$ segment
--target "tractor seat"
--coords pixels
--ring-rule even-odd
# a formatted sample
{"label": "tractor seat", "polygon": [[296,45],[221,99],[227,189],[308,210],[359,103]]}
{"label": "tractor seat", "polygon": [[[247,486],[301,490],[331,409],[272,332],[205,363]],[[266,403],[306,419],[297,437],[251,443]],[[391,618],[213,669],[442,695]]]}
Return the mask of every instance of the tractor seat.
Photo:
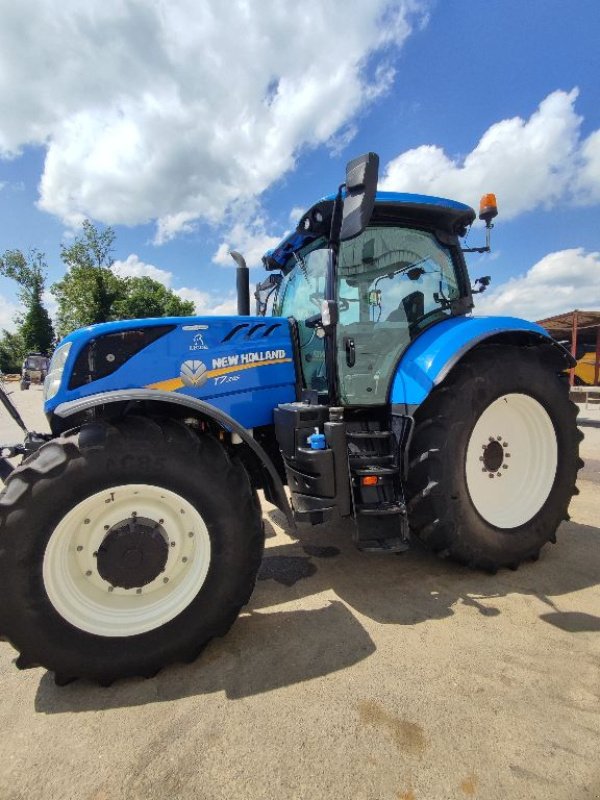
{"label": "tractor seat", "polygon": [[396,309],[391,312],[386,319],[386,322],[406,322],[410,325],[415,323],[424,316],[424,294],[420,291],[414,291],[403,298],[401,302]]}

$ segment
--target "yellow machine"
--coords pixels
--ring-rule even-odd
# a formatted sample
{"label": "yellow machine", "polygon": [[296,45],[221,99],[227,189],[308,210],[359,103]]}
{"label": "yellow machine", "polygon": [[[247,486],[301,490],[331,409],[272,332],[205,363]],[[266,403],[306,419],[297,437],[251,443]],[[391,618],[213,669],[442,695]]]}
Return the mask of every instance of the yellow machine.
{"label": "yellow machine", "polygon": [[575,375],[581,384],[590,385],[595,385],[596,365],[596,352],[588,352],[583,354],[581,358],[578,359],[575,369]]}

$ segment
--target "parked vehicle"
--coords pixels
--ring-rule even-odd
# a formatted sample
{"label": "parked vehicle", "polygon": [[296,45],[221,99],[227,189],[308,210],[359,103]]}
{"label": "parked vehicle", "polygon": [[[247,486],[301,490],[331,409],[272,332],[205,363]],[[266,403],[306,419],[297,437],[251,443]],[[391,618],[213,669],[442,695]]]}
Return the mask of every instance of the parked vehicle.
{"label": "parked vehicle", "polygon": [[30,353],[25,358],[23,362],[20,383],[21,390],[29,390],[31,383],[38,384],[43,383],[48,372],[49,358],[39,353]]}
{"label": "parked vehicle", "polygon": [[[5,461],[6,486],[0,498],[0,630],[20,652],[17,666],[44,665],[60,684],[81,676],[107,684],[122,676],[151,675],[170,662],[193,660],[212,637],[225,634],[251,595],[264,548],[259,489],[295,523],[322,524],[341,518],[352,518],[355,546],[368,553],[400,554],[415,536],[440,556],[489,572],[535,558],[567,516],[579,465],[576,408],[569,400],[565,372],[574,364],[570,355],[538,325],[512,317],[472,317],[473,296],[489,283],[488,276],[470,282],[460,241],[476,216],[472,208],[456,201],[420,195],[377,192],[378,157],[371,153],[348,163],[345,185],[307,210],[295,230],[263,258],[269,276],[256,287],[256,315],[249,315],[248,269],[237,252],[238,316],[131,320],[97,325],[70,333],[54,352],[45,386],[45,408],[52,434],[28,434],[24,445],[11,448],[28,456],[14,472]],[[494,195],[486,195],[479,215],[485,221],[488,231],[497,212]]]}

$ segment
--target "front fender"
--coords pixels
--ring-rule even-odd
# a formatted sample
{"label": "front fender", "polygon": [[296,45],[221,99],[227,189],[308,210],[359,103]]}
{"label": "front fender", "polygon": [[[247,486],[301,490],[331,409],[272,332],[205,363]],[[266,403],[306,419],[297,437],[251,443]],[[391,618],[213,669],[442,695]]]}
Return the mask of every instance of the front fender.
{"label": "front fender", "polygon": [[232,417],[220,409],[195,397],[160,390],[144,389],[130,389],[105,392],[62,403],[55,408],[53,413],[61,419],[72,417],[79,419],[82,413],[101,406],[121,405],[134,402],[159,403],[186,407],[215,421],[225,429],[238,435],[250,449],[262,465],[271,486],[272,497],[276,498],[276,504],[285,514],[292,528],[295,528],[293,516],[283,484],[275,467],[266,452],[255,440],[249,431],[241,425]]}
{"label": "front fender", "polygon": [[574,361],[568,352],[550,337],[546,330],[537,324],[522,319],[509,317],[453,317],[435,324],[422,333],[406,350],[400,360],[391,385],[390,400],[391,405],[406,405],[405,413],[411,413],[424,401],[435,386],[441,383],[458,361],[469,351],[482,342],[488,340],[500,341],[504,338],[508,341],[518,341],[550,344],[558,350],[565,363],[565,369],[573,365]]}

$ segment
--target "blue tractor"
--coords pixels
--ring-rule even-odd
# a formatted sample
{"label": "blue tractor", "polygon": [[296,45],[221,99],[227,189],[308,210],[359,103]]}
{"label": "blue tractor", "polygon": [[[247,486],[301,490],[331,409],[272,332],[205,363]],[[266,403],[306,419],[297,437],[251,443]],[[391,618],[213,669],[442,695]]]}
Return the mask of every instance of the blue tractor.
{"label": "blue tractor", "polygon": [[[100,324],[73,332],[56,348],[45,383],[45,410],[52,434],[27,434],[24,444],[7,451],[26,455],[17,469],[4,460],[5,489],[0,497],[0,633],[19,649],[18,667],[41,665],[55,672],[58,684],[83,676],[107,684],[122,676],[151,675],[168,663],[193,660],[210,638],[225,634],[251,595],[263,551],[263,525],[257,489],[295,522],[316,525],[348,517],[356,547],[368,553],[400,554],[416,536],[436,554],[491,572],[537,557],[567,514],[579,466],[576,409],[569,399],[565,372],[574,365],[571,356],[539,326],[517,318],[472,316],[473,296],[490,281],[484,277],[471,286],[460,241],[474,221],[475,211],[462,203],[430,196],[377,192],[378,157],[372,152],[349,163],[344,185],[304,213],[296,230],[263,257],[268,276],[256,287],[256,315],[249,315],[248,269],[237,252],[238,316],[146,319]],[[489,229],[497,212],[493,195],[488,195],[479,214]],[[5,407],[18,421],[18,414],[3,395]]]}

